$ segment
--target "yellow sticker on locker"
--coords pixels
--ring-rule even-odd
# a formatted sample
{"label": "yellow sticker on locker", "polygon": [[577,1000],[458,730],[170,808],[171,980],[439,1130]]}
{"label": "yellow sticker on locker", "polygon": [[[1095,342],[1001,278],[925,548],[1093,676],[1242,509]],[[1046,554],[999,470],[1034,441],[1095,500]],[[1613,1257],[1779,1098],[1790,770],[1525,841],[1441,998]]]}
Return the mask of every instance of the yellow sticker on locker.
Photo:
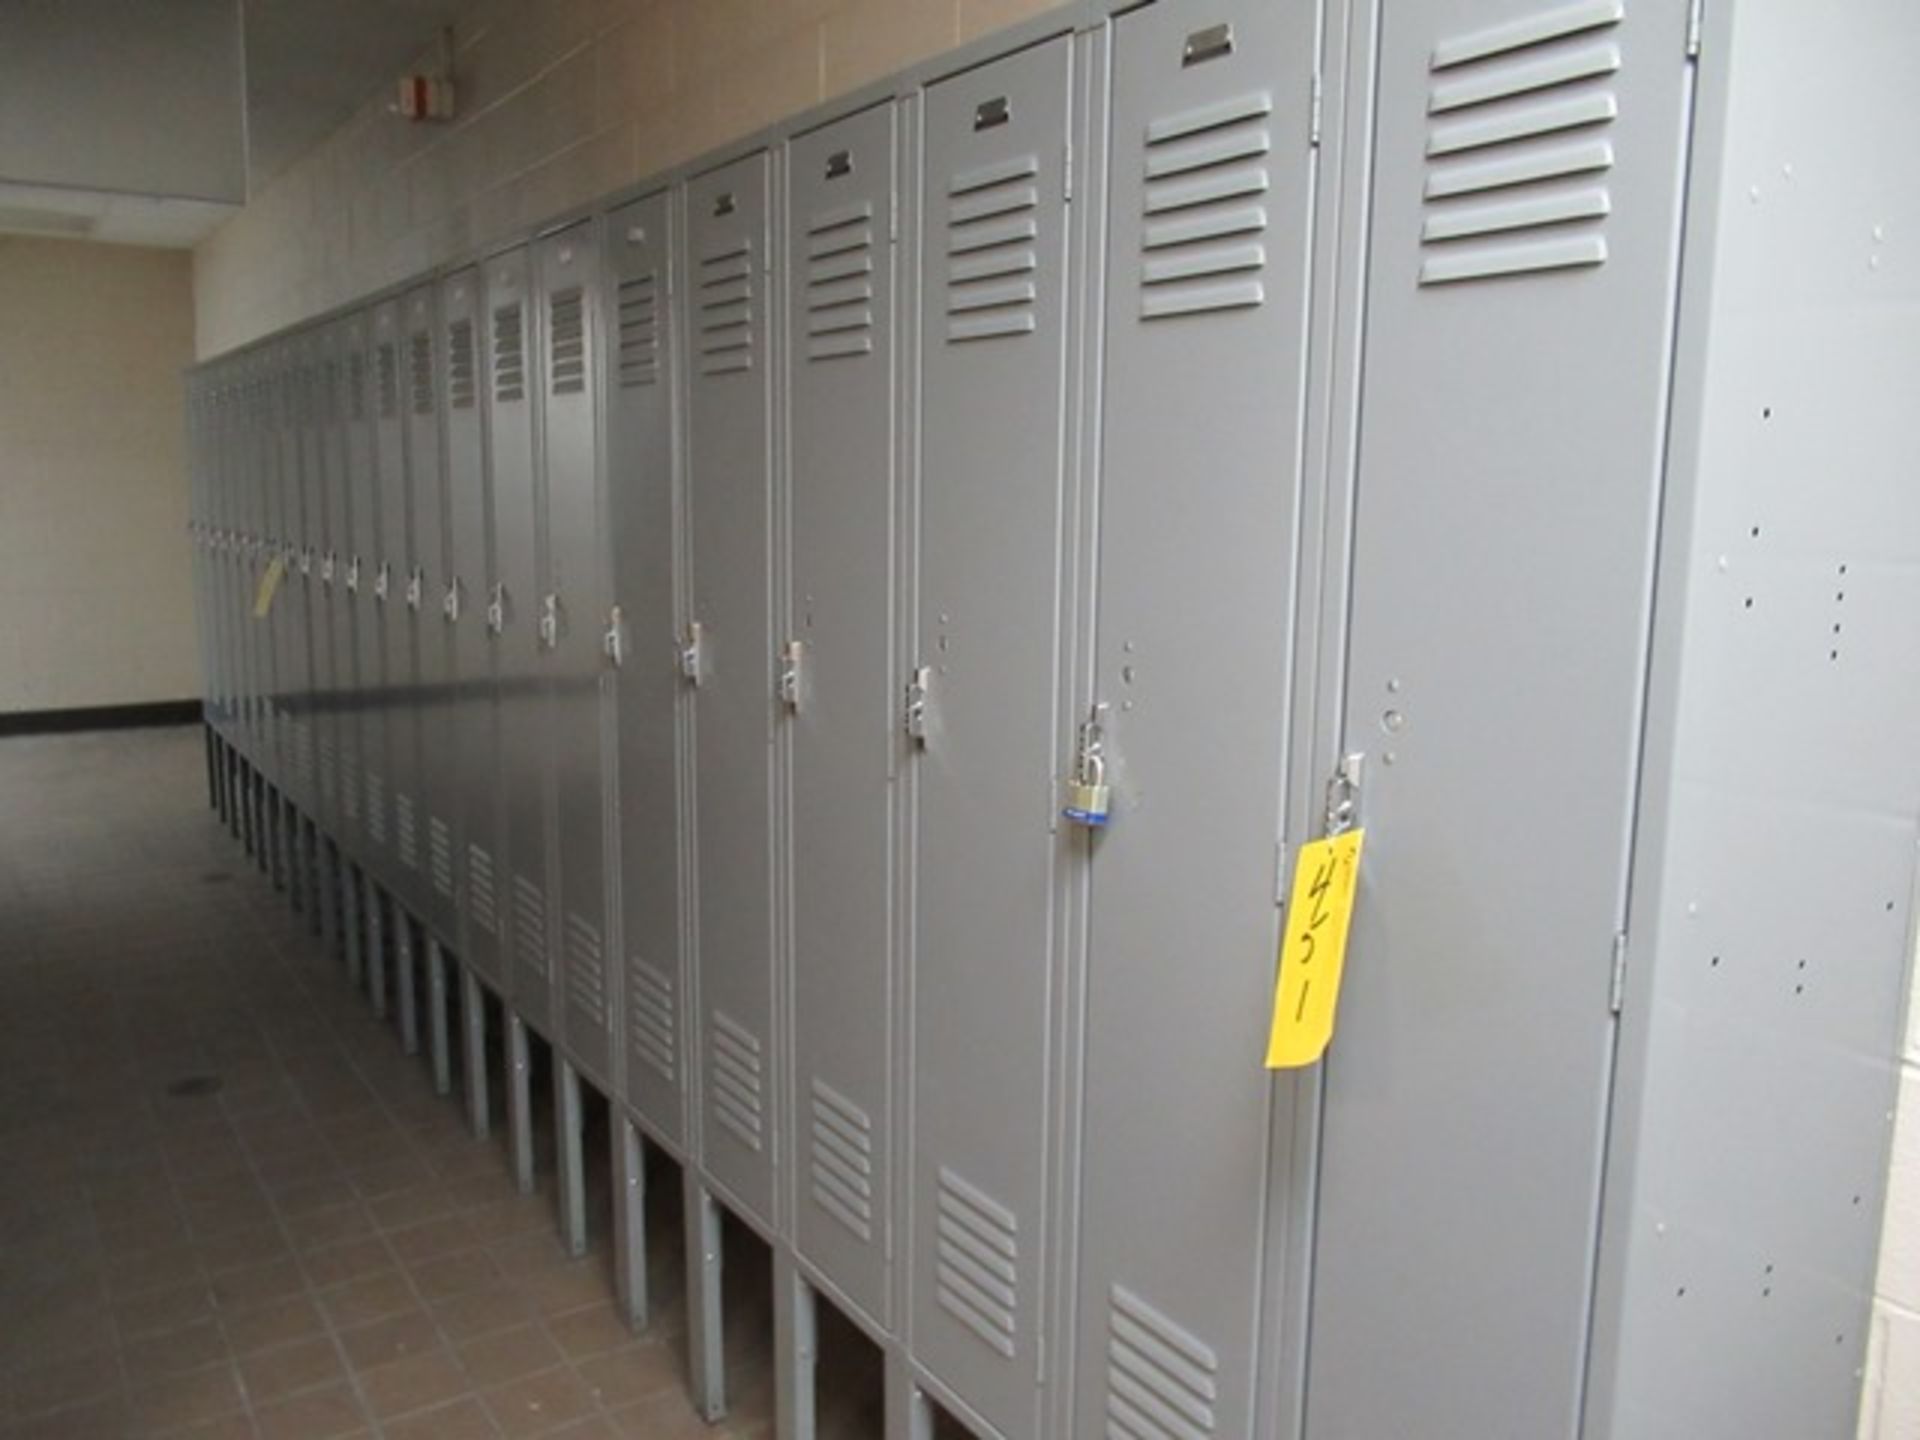
{"label": "yellow sticker on locker", "polygon": [[252,612],[255,619],[265,619],[287,569],[284,557],[276,556],[262,574],[258,585]]}
{"label": "yellow sticker on locker", "polygon": [[1320,1060],[1332,1038],[1357,882],[1364,830],[1356,828],[1305,845],[1298,856],[1291,899],[1287,912],[1266,1066],[1273,1069],[1304,1067]]}

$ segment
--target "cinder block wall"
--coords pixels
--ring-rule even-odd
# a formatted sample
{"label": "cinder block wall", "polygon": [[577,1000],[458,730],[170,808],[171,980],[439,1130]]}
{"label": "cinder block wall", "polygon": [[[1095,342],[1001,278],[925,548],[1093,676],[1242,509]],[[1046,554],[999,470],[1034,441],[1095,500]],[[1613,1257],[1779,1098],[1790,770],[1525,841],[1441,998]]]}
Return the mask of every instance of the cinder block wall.
{"label": "cinder block wall", "polygon": [[398,280],[559,210],[628,183],[961,42],[1049,8],[1057,0],[484,0],[454,32],[458,117],[449,124],[412,124],[391,114],[384,89],[328,140],[260,190],[245,209],[195,251],[196,344],[203,359]]}

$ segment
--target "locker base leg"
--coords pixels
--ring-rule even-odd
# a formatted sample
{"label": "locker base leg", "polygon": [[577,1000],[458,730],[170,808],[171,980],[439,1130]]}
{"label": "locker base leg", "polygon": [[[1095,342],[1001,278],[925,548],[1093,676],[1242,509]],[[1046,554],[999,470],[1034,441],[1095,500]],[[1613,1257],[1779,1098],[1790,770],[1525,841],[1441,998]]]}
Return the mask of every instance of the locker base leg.
{"label": "locker base leg", "polygon": [[373,1015],[378,1020],[386,1019],[388,1007],[386,932],[386,897],[377,884],[369,878],[363,878],[364,889],[363,900],[366,916],[366,936],[367,974]]}
{"label": "locker base leg", "polygon": [[885,1359],[884,1440],[933,1440],[934,1418],[931,1403],[914,1379],[908,1360],[903,1352],[890,1348]]}
{"label": "locker base leg", "polygon": [[563,1247],[570,1257],[579,1258],[587,1252],[581,1085],[576,1069],[560,1056],[555,1048],[554,1113],[558,1183],[557,1188],[558,1220]]}
{"label": "locker base leg", "polygon": [[620,1313],[630,1330],[641,1332],[650,1324],[645,1217],[645,1142],[635,1124],[614,1105],[610,1129],[615,1190],[613,1211],[616,1285]]}
{"label": "locker base leg", "polygon": [[451,1092],[451,1082],[447,1004],[447,977],[445,953],[437,940],[430,935],[427,939],[428,1024],[429,1048],[435,1095],[446,1096]]}
{"label": "locker base leg", "polygon": [[489,1084],[486,1061],[485,1030],[485,992],[477,976],[463,965],[461,972],[463,1039],[462,1051],[468,1124],[471,1135],[477,1140],[488,1138],[491,1127]]}
{"label": "locker base leg", "polygon": [[310,820],[305,825],[304,844],[308,907],[308,924],[311,935],[325,943],[326,913],[323,854],[317,823]]}
{"label": "locker base leg", "polygon": [[409,1056],[417,1055],[419,1050],[419,1032],[416,997],[416,973],[412,918],[396,899],[393,909],[394,941],[398,1022],[403,1053]]}
{"label": "locker base leg", "polygon": [[789,1248],[776,1244],[773,1265],[775,1296],[775,1431],[777,1440],[815,1440],[817,1408],[815,1382],[818,1349],[817,1328],[817,1299],[813,1288],[799,1273]]}
{"label": "locker base leg", "polygon": [[254,826],[254,854],[257,865],[262,874],[269,874],[272,861],[272,835],[269,823],[269,786],[264,774],[256,769],[252,773],[252,811]]}
{"label": "locker base leg", "polygon": [[250,859],[256,856],[256,839],[255,828],[256,812],[255,789],[251,767],[243,760],[238,763],[238,812],[236,820],[244,854]]}
{"label": "locker base leg", "polygon": [[218,772],[217,743],[213,728],[203,721],[203,744],[205,759],[209,808],[217,813],[220,807]]}
{"label": "locker base leg", "polygon": [[362,946],[362,927],[360,917],[360,888],[359,871],[349,863],[337,863],[340,891],[342,944],[344,948],[349,981],[357,992],[363,984],[365,958]]}
{"label": "locker base leg", "polygon": [[304,823],[299,811],[290,797],[283,796],[283,828],[285,855],[286,892],[291,913],[296,916],[303,914],[305,899],[304,889],[306,880],[303,856]]}
{"label": "locker base leg", "polygon": [[534,1188],[534,1164],[531,1107],[529,1046],[526,1026],[519,1016],[508,1011],[507,1071],[509,1144],[514,1181],[520,1194],[530,1194]]}
{"label": "locker base leg", "polygon": [[269,787],[266,799],[269,873],[273,889],[277,892],[286,890],[285,839],[284,809],[282,798],[276,789]]}
{"label": "locker base leg", "polygon": [[241,838],[242,825],[241,814],[242,807],[239,802],[239,779],[240,763],[236,753],[228,746],[224,752],[224,784],[223,789],[225,809],[224,817],[231,833],[235,839]]}
{"label": "locker base leg", "polygon": [[699,1180],[691,1162],[685,1168],[685,1218],[687,1322],[689,1351],[689,1371],[694,1409],[709,1423],[719,1421],[726,1414],[722,1298],[722,1234],[720,1206]]}

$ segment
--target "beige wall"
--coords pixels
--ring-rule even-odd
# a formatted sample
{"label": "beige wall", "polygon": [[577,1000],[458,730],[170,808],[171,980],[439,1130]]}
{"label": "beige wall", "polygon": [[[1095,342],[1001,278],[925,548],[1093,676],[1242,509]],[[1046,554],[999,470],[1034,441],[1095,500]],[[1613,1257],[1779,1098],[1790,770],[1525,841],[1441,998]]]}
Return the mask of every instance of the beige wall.
{"label": "beige wall", "polygon": [[0,711],[52,709],[191,698],[201,693],[189,557],[182,371],[193,359],[192,265],[187,253],[78,242],[0,237]]}
{"label": "beige wall", "polygon": [[626,184],[961,42],[1045,9],[1058,0],[482,0],[455,36],[458,119],[450,124],[411,124],[389,113],[384,92],[196,249],[197,350],[207,357],[398,280],[572,205]]}

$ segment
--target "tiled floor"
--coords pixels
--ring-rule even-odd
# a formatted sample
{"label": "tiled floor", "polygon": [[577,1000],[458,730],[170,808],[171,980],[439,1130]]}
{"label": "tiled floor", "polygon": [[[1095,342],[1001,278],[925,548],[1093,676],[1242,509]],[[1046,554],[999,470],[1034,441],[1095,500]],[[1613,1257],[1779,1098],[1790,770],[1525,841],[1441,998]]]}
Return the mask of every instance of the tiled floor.
{"label": "tiled floor", "polygon": [[[700,1424],[685,1398],[676,1187],[670,1167],[652,1191],[663,1198],[652,1231],[657,1319],[645,1338],[630,1336],[612,1309],[605,1163],[591,1177],[593,1244],[587,1259],[567,1260],[556,1239],[549,1177],[531,1198],[514,1192],[501,1142],[469,1139],[459,1097],[435,1097],[425,1059],[404,1057],[396,1040],[207,809],[198,729],[0,740],[0,1437],[178,1436],[311,1440],[339,1436],[728,1436],[765,1433],[769,1407],[764,1270],[728,1257],[731,1420],[715,1430]],[[176,1096],[169,1087],[196,1076],[218,1077],[216,1094]],[[604,1122],[589,1154],[604,1155]]]}

